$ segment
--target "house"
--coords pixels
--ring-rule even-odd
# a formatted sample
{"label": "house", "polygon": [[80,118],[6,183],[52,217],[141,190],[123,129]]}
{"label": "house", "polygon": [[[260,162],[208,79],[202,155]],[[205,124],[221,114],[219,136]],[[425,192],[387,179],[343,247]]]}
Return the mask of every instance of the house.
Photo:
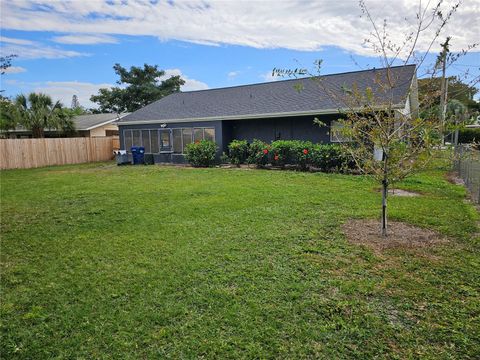
{"label": "house", "polygon": [[[45,129],[44,134],[46,138],[53,137],[69,137],[73,136],[86,137],[118,136],[119,132],[118,127],[116,122],[123,117],[130,113],[115,114],[117,113],[104,113],[100,114],[90,114],[75,116],[72,119],[76,130],[67,134],[56,129]],[[20,126],[13,130],[11,130],[3,134],[6,138],[28,138],[32,137],[32,132]]]}
{"label": "house", "polygon": [[[418,110],[418,99],[416,73],[416,66],[397,66],[389,69],[376,69],[328,75],[317,78],[305,78],[205,90],[174,93],[148,105],[124,117],[118,122],[121,148],[128,150],[133,146],[145,146],[145,152],[154,154],[155,162],[185,163],[184,152],[187,144],[199,140],[206,139],[215,141],[218,146],[218,155],[227,150],[228,144],[234,139],[244,139],[251,141],[256,138],[268,142],[280,139],[291,139],[306,140],[318,143],[329,143],[337,140],[330,131],[345,106],[340,104],[339,99],[346,96],[347,89],[357,87],[361,90],[371,87],[380,108],[393,101],[395,112],[408,116]],[[380,85],[388,76],[395,81],[393,89],[387,93],[380,91]],[[321,127],[314,123],[316,117],[326,125]]]}

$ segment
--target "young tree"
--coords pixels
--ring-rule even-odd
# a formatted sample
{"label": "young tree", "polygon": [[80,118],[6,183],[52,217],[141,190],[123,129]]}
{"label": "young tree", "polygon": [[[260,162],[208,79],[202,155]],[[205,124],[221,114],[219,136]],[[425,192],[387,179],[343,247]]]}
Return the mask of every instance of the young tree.
{"label": "young tree", "polygon": [[115,72],[120,78],[116,83],[122,87],[115,87],[108,89],[104,88],[100,89],[98,94],[91,96],[90,100],[99,104],[99,108],[101,112],[132,112],[172,93],[180,91],[180,86],[186,82],[179,76],[173,76],[163,81],[158,79],[165,76],[165,71],[158,69],[157,65],[152,66],[144,63],[144,68],[133,66],[128,70],[117,63],[113,68]]}
{"label": "young tree", "polygon": [[[373,86],[365,86],[361,84],[355,84],[338,89],[328,83],[328,78],[320,75],[322,61],[316,61],[316,71],[311,78],[318,83],[324,94],[334,100],[340,112],[339,126],[335,129],[331,129],[341,142],[342,147],[350,154],[362,172],[372,175],[382,186],[382,209],[381,232],[383,236],[387,236],[387,200],[389,185],[405,178],[427,164],[435,147],[439,145],[443,136],[441,122],[438,118],[439,112],[435,118],[420,118],[414,101],[409,111],[399,111],[393,95],[400,88],[404,86],[402,78],[395,75],[394,67],[412,64],[425,68],[425,62],[433,45],[438,42],[440,34],[460,5],[456,4],[445,11],[441,0],[431,8],[424,8],[420,5],[415,16],[416,22],[410,25],[410,31],[399,44],[389,35],[395,32],[389,29],[386,20],[379,25],[363,0],[359,2],[362,16],[366,18],[372,27],[371,36],[364,41],[378,56],[382,69],[377,69]],[[457,55],[446,55],[441,57],[445,64],[440,64],[441,70],[446,69],[471,47]],[[426,73],[435,78],[439,68],[438,64],[433,64]],[[416,99],[416,76],[407,96]],[[433,101],[432,97],[425,95],[425,101]],[[420,42],[425,46],[419,49]]]}
{"label": "young tree", "polygon": [[13,114],[16,118],[16,123],[23,125],[26,129],[31,130],[34,138],[44,138],[44,129],[56,129],[68,132],[74,130],[74,124],[72,120],[72,114],[65,109],[59,101],[54,103],[49,95],[39,93],[31,93],[26,96],[22,94],[17,96],[14,101],[15,106],[15,110]]}

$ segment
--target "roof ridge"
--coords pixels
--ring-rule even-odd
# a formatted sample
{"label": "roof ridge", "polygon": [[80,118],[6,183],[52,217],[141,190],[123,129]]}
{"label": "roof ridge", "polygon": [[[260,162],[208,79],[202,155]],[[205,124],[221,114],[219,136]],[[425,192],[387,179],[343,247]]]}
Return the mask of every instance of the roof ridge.
{"label": "roof ridge", "polygon": [[236,88],[254,86],[275,83],[293,81],[304,80],[311,79],[317,77],[323,77],[341,75],[357,73],[375,71],[396,68],[416,66],[416,64],[408,64],[406,65],[400,65],[388,67],[367,69],[365,70],[359,70],[349,71],[338,73],[332,73],[323,75],[302,77],[303,78],[286,79],[274,81],[266,82],[261,82],[257,83],[228,86],[214,88],[208,89],[192,90],[188,91],[182,91],[171,94],[171,95],[176,94],[184,94],[201,92],[205,92],[217,90],[231,89]]}

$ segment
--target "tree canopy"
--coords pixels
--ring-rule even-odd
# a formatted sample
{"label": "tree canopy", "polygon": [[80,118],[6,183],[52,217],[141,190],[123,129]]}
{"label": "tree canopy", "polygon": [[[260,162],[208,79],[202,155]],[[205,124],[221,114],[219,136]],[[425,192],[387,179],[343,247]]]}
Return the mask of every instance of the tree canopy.
{"label": "tree canopy", "polygon": [[100,89],[98,94],[91,96],[90,100],[98,104],[100,112],[132,112],[172,93],[179,92],[180,86],[186,82],[179,76],[172,76],[164,80],[159,80],[167,75],[164,70],[158,69],[157,65],[153,65],[144,64],[143,68],[141,67],[132,66],[129,70],[117,63],[113,67],[115,73],[119,76],[119,80],[116,82],[119,86],[108,89],[104,88]]}
{"label": "tree canopy", "polygon": [[[474,100],[474,96],[480,91],[476,87],[465,83],[456,77],[448,77],[448,91],[447,95],[449,100],[457,100],[459,101],[468,108],[478,108],[478,102]],[[441,78],[437,77],[433,78],[418,79],[419,89],[419,96],[421,104],[427,103],[429,105],[438,105],[440,102],[440,98]],[[426,97],[434,97],[433,101],[426,102],[422,99]]]}
{"label": "tree canopy", "polygon": [[31,93],[26,96],[22,94],[18,95],[15,99],[12,106],[10,106],[10,121],[9,126],[18,124],[23,126],[27,129],[32,131],[33,137],[38,138],[44,137],[44,129],[57,129],[65,132],[74,131],[74,124],[72,120],[72,114],[64,108],[59,101],[54,103],[50,96],[40,93]]}

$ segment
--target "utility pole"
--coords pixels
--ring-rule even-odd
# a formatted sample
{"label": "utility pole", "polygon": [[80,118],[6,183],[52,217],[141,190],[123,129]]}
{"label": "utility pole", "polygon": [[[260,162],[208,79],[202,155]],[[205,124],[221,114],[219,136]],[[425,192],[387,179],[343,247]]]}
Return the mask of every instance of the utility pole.
{"label": "utility pole", "polygon": [[76,109],[76,108],[80,107],[80,103],[79,103],[77,95],[73,95],[72,98],[71,107],[72,109]]}
{"label": "utility pole", "polygon": [[446,67],[447,55],[449,51],[449,45],[450,37],[447,37],[445,43],[441,44],[442,50],[437,59],[437,66],[441,65],[442,67],[441,85],[440,104],[440,114],[439,114],[441,125],[442,137],[441,142],[443,147],[444,143],[444,135],[445,125],[446,109],[448,82],[446,78]]}

